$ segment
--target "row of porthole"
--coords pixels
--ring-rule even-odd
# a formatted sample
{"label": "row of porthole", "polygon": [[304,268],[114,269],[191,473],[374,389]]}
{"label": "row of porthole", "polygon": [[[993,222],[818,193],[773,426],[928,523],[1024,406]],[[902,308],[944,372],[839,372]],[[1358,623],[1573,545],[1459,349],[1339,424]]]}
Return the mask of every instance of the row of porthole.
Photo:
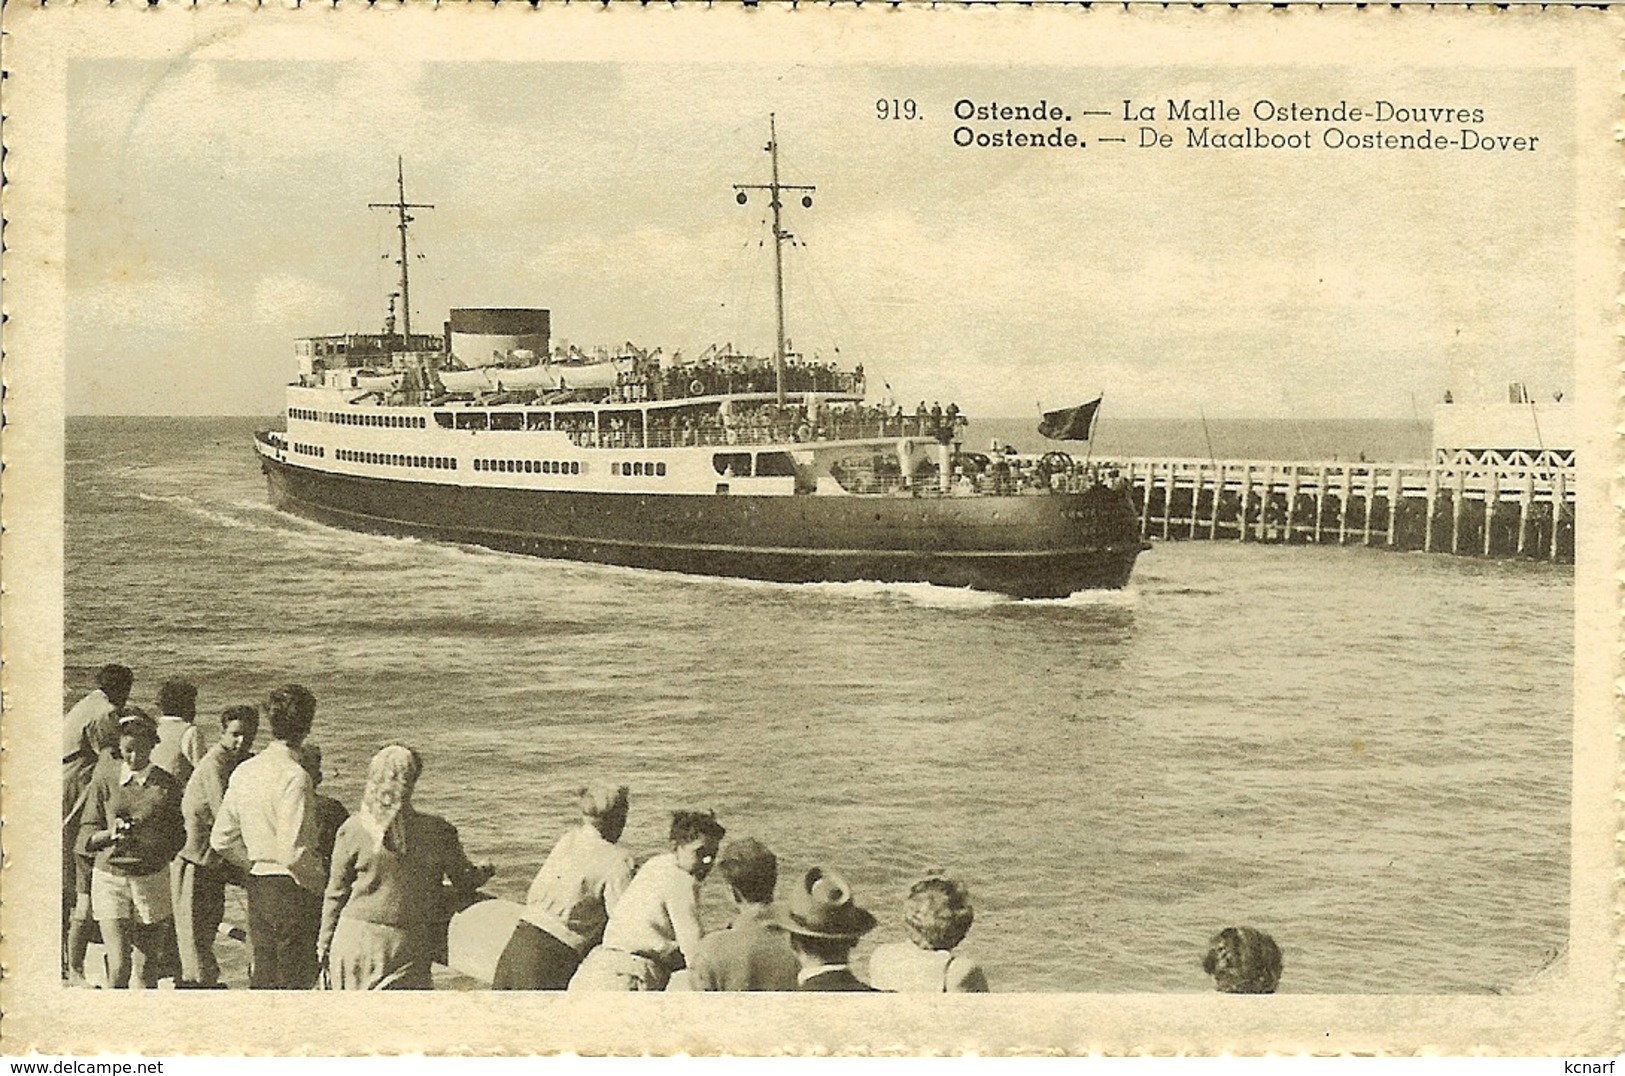
{"label": "row of porthole", "polygon": [[426,419],[418,416],[387,414],[322,412],[301,408],[288,408],[288,417],[307,421],[380,427],[421,429],[426,428]]}
{"label": "row of porthole", "polygon": [[370,452],[345,449],[338,449],[335,458],[348,462],[429,469],[457,470],[457,462],[456,458]]}
{"label": "row of porthole", "polygon": [[580,461],[574,461],[494,459],[474,459],[474,470],[479,471],[514,473],[561,474],[578,475],[583,473],[583,466]]}
{"label": "row of porthole", "polygon": [[611,475],[626,476],[653,476],[664,477],[666,473],[666,462],[612,462],[611,467]]}
{"label": "row of porthole", "polygon": [[294,453],[321,458],[325,458],[325,448],[320,446],[315,446],[299,443],[292,443],[290,447]]}

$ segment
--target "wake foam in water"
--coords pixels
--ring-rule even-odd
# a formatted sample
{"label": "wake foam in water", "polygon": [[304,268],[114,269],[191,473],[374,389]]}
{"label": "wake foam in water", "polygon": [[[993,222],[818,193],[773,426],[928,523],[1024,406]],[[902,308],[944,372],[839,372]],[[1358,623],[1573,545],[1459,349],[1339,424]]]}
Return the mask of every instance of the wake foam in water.
{"label": "wake foam in water", "polygon": [[[250,534],[270,535],[305,546],[304,552],[358,551],[376,554],[404,548],[434,545],[415,538],[378,535],[327,526],[280,510],[266,503],[245,500],[209,501],[182,494],[158,494],[138,492],[133,495],[144,502],[163,504],[193,518],[224,529]],[[353,567],[364,568],[369,566],[368,561],[351,559],[347,563]]]}
{"label": "wake foam in water", "polygon": [[[240,502],[210,503],[190,496],[178,494],[156,494],[137,491],[134,495],[140,501],[166,505],[193,517],[220,527],[257,533],[274,533],[286,529],[247,518],[249,506]],[[283,517],[278,513],[274,513],[279,521]],[[236,510],[226,511],[222,508]]]}
{"label": "wake foam in water", "polygon": [[1013,600],[1004,595],[965,588],[945,587],[923,582],[905,583],[886,583],[866,581],[789,584],[810,593],[863,601],[882,600],[900,602],[932,608],[957,609],[984,609],[1009,603]]}
{"label": "wake foam in water", "polygon": [[731,587],[794,594],[798,593],[843,600],[866,602],[878,601],[903,603],[928,608],[963,610],[982,610],[998,608],[1067,608],[1134,607],[1138,602],[1138,595],[1132,587],[1122,590],[1085,590],[1061,599],[1018,599],[1002,594],[965,588],[948,587],[922,582],[834,581],[827,582],[787,583],[746,579],[685,575],[674,577],[690,580],[702,585],[723,585]]}
{"label": "wake foam in water", "polygon": [[1073,609],[1109,607],[1114,608],[1136,608],[1140,602],[1140,593],[1135,586],[1131,585],[1120,589],[1096,589],[1079,591],[1065,598],[1051,599],[1028,599],[1021,604],[1028,606]]}

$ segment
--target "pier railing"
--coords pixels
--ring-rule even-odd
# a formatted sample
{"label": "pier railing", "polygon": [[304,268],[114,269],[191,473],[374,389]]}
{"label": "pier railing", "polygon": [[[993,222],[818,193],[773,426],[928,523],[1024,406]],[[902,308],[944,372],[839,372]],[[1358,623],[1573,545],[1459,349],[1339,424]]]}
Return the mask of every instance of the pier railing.
{"label": "pier railing", "polygon": [[1573,560],[1575,467],[1530,467],[1475,463],[1381,463],[1361,461],[1283,461],[1134,458],[1096,464],[1117,471],[1129,482],[1139,511],[1143,536],[1156,538],[1352,544],[1484,556],[1534,557],[1556,561]]}

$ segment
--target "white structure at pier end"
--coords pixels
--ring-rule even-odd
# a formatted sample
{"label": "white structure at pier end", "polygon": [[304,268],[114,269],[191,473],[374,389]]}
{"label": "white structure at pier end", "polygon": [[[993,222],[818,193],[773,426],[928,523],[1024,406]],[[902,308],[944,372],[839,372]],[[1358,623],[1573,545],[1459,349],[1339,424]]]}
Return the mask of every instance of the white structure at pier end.
{"label": "white structure at pier end", "polygon": [[1492,403],[1442,403],[1435,408],[1433,427],[1434,463],[1439,464],[1481,465],[1544,468],[1573,466],[1574,460],[1574,408],[1570,402],[1560,399],[1538,402],[1530,398],[1521,383],[1509,386],[1509,401]]}

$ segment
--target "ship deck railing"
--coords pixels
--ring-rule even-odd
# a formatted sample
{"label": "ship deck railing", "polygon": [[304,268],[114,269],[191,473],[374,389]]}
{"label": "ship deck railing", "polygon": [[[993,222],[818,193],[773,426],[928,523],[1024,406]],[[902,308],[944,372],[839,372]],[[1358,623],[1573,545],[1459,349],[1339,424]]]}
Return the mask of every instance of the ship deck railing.
{"label": "ship deck railing", "polygon": [[1083,492],[1101,486],[1121,488],[1124,480],[1094,467],[1079,467],[1072,471],[1040,475],[1035,473],[1006,476],[985,474],[953,476],[945,490],[935,473],[917,474],[909,479],[899,475],[841,474],[834,477],[849,494],[931,497],[990,497],[1043,496]]}
{"label": "ship deck railing", "polygon": [[646,435],[638,429],[563,429],[574,445],[587,448],[631,448],[723,447],[785,445],[890,439],[920,439],[941,441],[948,433],[948,428],[927,418],[907,417],[883,422],[830,422],[814,428],[809,424],[794,426],[689,426],[676,429],[652,428]]}
{"label": "ship deck railing", "polygon": [[[650,403],[687,398],[741,394],[777,393],[772,365],[757,369],[731,369],[719,366],[672,367],[642,375],[632,373],[624,374],[611,393],[617,403]],[[788,366],[785,371],[784,391],[787,395],[828,394],[863,396],[866,388],[865,378],[860,374],[817,366]]]}

